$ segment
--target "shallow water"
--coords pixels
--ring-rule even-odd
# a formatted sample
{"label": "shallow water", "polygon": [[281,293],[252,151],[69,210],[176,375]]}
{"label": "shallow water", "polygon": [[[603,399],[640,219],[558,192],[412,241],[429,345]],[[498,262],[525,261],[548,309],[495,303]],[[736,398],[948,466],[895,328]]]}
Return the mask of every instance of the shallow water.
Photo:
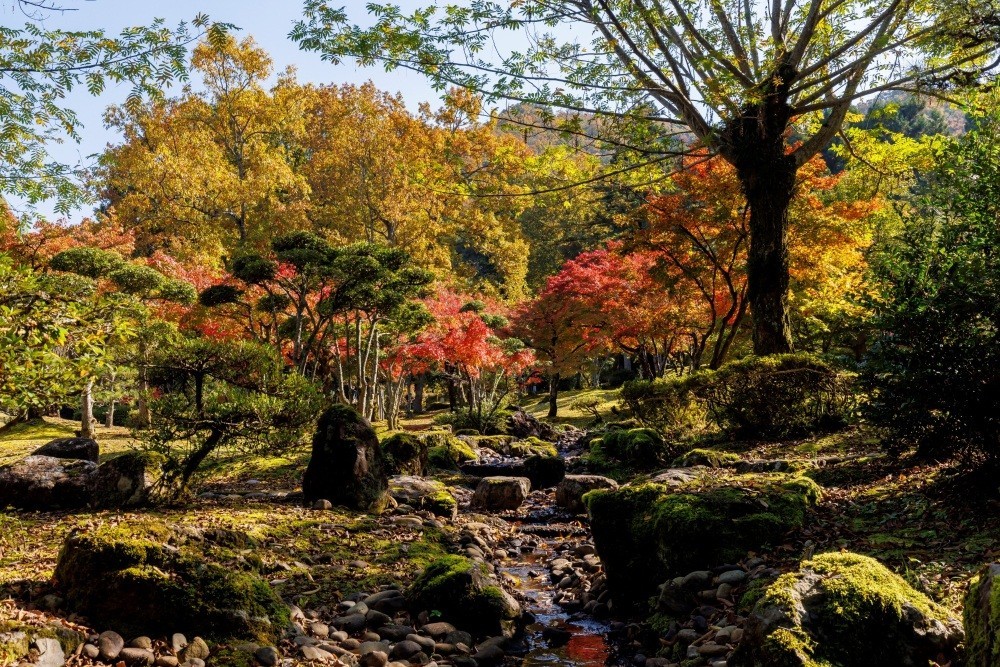
{"label": "shallow water", "polygon": [[[543,542],[536,551],[522,555],[518,560],[500,568],[527,599],[526,610],[535,616],[535,622],[526,628],[524,640],[526,651],[521,664],[525,667],[565,666],[570,667],[603,667],[610,664],[611,653],[607,639],[608,624],[589,617],[574,618],[553,601],[554,585],[549,582],[549,574],[545,564],[553,556],[548,542]],[[544,635],[546,629],[558,629],[569,633],[568,642],[564,633],[558,633],[563,637],[554,641]],[[528,572],[535,572],[541,576],[532,578]]]}

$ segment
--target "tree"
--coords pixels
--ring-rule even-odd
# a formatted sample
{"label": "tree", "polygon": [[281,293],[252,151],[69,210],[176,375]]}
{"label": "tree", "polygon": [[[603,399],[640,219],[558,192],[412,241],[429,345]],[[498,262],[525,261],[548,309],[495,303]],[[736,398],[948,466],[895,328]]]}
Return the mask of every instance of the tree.
{"label": "tree", "polygon": [[31,20],[21,28],[4,27],[0,59],[0,116],[3,128],[0,144],[0,194],[18,196],[32,204],[55,197],[58,211],[67,212],[85,198],[73,167],[53,161],[47,156],[47,147],[67,137],[78,142],[81,125],[76,113],[62,103],[69,91],[82,87],[95,96],[103,92],[107,83],[128,82],[132,84],[127,104],[131,107],[137,106],[143,97],[160,98],[163,88],[173,80],[187,77],[187,46],[204,34],[211,40],[220,40],[229,26],[210,23],[206,16],[199,15],[189,24],[183,23],[171,31],[159,18],[148,26],[128,28],[116,37],[99,30],[75,32],[45,29],[44,17],[47,12],[61,10],[56,4],[16,0],[15,4]]}
{"label": "tree", "polygon": [[[305,0],[305,19],[297,23],[291,35],[304,49],[318,51],[333,62],[352,56],[365,65],[381,63],[388,69],[403,67],[427,74],[437,86],[458,85],[488,96],[574,112],[575,121],[594,114],[611,119],[609,144],[628,147],[638,166],[665,162],[679,150],[674,142],[632,141],[635,130],[653,123],[691,132],[700,146],[733,164],[749,206],[748,297],[752,309],[754,350],[760,354],[787,352],[792,346],[787,308],[789,207],[795,192],[797,171],[838,136],[853,102],[882,91],[926,91],[940,94],[947,86],[972,83],[992,72],[998,41],[998,9],[994,1],[921,3],[914,0],[795,0],[767,2],[740,0],[530,0],[508,3],[479,3],[421,7],[407,15],[396,4],[368,3],[375,22],[366,28],[351,23],[346,12],[323,0]],[[590,46],[576,40],[576,35],[593,35]],[[560,122],[564,130],[581,132],[572,123]],[[789,143],[792,128],[802,140]]]}
{"label": "tree", "polygon": [[128,228],[136,230],[140,251],[147,256],[160,248],[175,256],[219,265],[219,258],[241,246],[264,249],[274,232],[304,227],[309,188],[297,165],[305,120],[303,88],[296,83],[291,72],[284,72],[269,91],[263,86],[273,70],[270,57],[249,38],[239,41],[228,35],[218,40],[201,42],[193,51],[191,69],[202,77],[205,93],[187,90],[180,99],[110,109],[106,121],[125,135],[125,142],[102,155],[97,184],[106,203]]}
{"label": "tree", "polygon": [[141,432],[148,448],[166,456],[162,484],[166,493],[176,496],[182,493],[205,460],[220,448],[229,447],[253,451],[281,449],[298,443],[306,426],[312,423],[318,413],[321,402],[315,388],[298,373],[288,373],[274,351],[258,344],[213,341],[200,338],[186,338],[160,351],[155,361],[152,382],[160,394],[151,404],[156,430]]}
{"label": "tree", "polygon": [[994,113],[977,119],[981,127],[942,149],[913,210],[906,213],[902,232],[880,243],[871,255],[873,286],[869,301],[876,337],[865,360],[863,377],[870,393],[868,417],[889,430],[889,444],[898,450],[915,445],[921,455],[940,459],[958,453],[996,463],[1000,454],[998,419],[1000,412],[1000,267],[996,252],[1000,239],[997,221],[1000,214],[1000,122]]}

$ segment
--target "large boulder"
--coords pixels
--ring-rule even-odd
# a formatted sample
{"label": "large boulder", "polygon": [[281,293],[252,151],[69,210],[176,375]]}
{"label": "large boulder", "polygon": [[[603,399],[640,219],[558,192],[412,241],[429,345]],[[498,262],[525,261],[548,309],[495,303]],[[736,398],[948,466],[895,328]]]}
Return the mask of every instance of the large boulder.
{"label": "large boulder", "polygon": [[0,507],[8,505],[26,509],[74,509],[88,506],[91,501],[91,479],[99,466],[91,461],[32,455],[7,466],[0,467]]}
{"label": "large boulder", "polygon": [[427,510],[438,516],[449,518],[455,518],[457,511],[457,502],[455,498],[445,485],[439,481],[416,476],[406,475],[390,478],[388,491],[390,496],[399,503],[409,505],[414,508]]}
{"label": "large boulder", "polygon": [[433,561],[414,582],[407,591],[407,597],[414,612],[437,611],[442,620],[452,622],[473,633],[495,635],[505,631],[522,615],[519,604],[490,577],[486,565],[461,556],[449,555]]}
{"label": "large boulder", "polygon": [[531,481],[525,477],[488,477],[482,479],[477,486],[470,505],[475,509],[499,511],[504,510],[511,510],[519,508],[531,490]]}
{"label": "large boulder", "polygon": [[539,438],[543,440],[553,441],[556,439],[557,433],[552,425],[541,421],[532,415],[519,408],[511,413],[507,420],[505,431],[516,438],[521,439],[532,437]]}
{"label": "large boulder", "polygon": [[72,438],[58,438],[51,441],[32,453],[32,455],[49,456],[59,458],[84,460],[95,462],[99,462],[99,445],[93,438],[74,437]]}
{"label": "large boulder", "polygon": [[153,521],[107,524],[86,532],[73,532],[66,540],[59,555],[53,578],[70,608],[88,618],[92,625],[111,627],[126,635],[160,635],[168,631],[208,637],[221,640],[234,638],[271,643],[275,642],[290,619],[288,609],[265,580],[253,573],[207,561],[205,554],[187,543],[183,536],[166,524]]}
{"label": "large boulder", "polygon": [[619,487],[618,483],[609,478],[596,475],[566,475],[556,488],[556,501],[557,505],[573,512],[581,513],[586,511],[586,507],[583,501],[583,496],[588,492],[601,489],[615,489]]}
{"label": "large boulder", "polygon": [[655,593],[655,583],[702,568],[708,563],[730,563],[742,559],[749,551],[780,543],[786,533],[804,523],[808,509],[819,500],[820,488],[811,479],[777,474],[764,476],[737,476],[719,478],[712,486],[703,480],[676,486],[654,483],[645,483],[614,489],[592,491],[583,498],[590,515],[596,548],[603,564],[614,603],[626,609],[634,608]]}
{"label": "large boulder", "polygon": [[427,442],[410,433],[398,432],[387,437],[381,444],[386,459],[389,473],[395,475],[425,475],[428,467],[429,449]]}
{"label": "large boulder", "polygon": [[370,423],[355,410],[345,405],[335,405],[328,408],[320,418],[313,440],[311,458],[303,478],[303,493],[306,501],[325,500],[354,509],[371,509],[383,501],[388,485],[388,475],[385,457],[376,435]]}
{"label": "large boulder", "polygon": [[92,505],[99,507],[114,507],[119,508],[134,507],[146,504],[155,485],[162,473],[163,457],[157,454],[148,452],[128,452],[107,461],[99,466],[92,478]]}
{"label": "large boulder", "polygon": [[1000,564],[989,564],[982,569],[972,581],[964,601],[963,619],[966,638],[965,664],[969,667],[992,667],[997,664],[1000,653],[1000,586],[996,583],[1000,573]]}
{"label": "large boulder", "polygon": [[[963,637],[961,625],[942,608],[914,589],[904,580],[872,558],[851,553],[826,553],[802,563],[798,571],[781,576],[768,588],[748,618],[741,644],[727,663],[733,667],[814,667],[818,665],[849,665],[853,667],[912,667],[953,662]],[[970,664],[994,665],[991,661]]]}

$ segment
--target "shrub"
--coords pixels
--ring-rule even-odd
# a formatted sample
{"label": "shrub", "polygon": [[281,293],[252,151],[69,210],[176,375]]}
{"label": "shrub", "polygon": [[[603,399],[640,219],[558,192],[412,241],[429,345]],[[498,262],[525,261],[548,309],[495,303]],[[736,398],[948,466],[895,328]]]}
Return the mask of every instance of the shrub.
{"label": "shrub", "polygon": [[931,457],[960,453],[997,459],[1000,453],[1000,258],[996,250],[1000,245],[1000,158],[997,120],[992,120],[981,130],[970,134],[942,151],[938,167],[928,178],[927,191],[899,235],[882,243],[870,257],[873,291],[869,304],[875,335],[861,375],[870,396],[865,415],[874,423],[887,428],[891,449],[917,446],[920,454]]}
{"label": "shrub", "polygon": [[846,424],[855,411],[857,403],[853,374],[835,368],[816,356],[805,354],[788,354],[762,357],[749,357],[729,363],[716,370],[699,371],[686,376],[630,383],[622,391],[623,400],[637,418],[646,424],[654,425],[670,433],[687,434],[700,430],[711,424],[737,437],[786,437],[839,428]]}

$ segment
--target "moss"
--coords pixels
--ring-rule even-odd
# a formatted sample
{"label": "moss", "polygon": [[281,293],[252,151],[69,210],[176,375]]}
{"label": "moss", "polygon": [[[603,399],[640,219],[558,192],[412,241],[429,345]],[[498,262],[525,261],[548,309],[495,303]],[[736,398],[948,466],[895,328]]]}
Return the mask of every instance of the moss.
{"label": "moss", "polygon": [[458,429],[455,433],[456,436],[479,436],[482,434],[476,429],[464,428],[466,429]]}
{"label": "moss", "polygon": [[[100,527],[88,533],[71,535],[61,549],[54,576],[71,606],[92,620],[131,634],[154,633],[167,627],[219,639],[240,637],[273,642],[288,620],[288,609],[264,580],[255,574],[204,561],[206,553],[181,544],[165,524],[145,520]],[[167,548],[168,542],[175,542],[175,548]]]}
{"label": "moss", "polygon": [[390,473],[395,475],[404,474],[420,475],[424,474],[428,463],[428,444],[415,436],[405,432],[396,432],[383,439],[380,444],[386,457],[386,462]]}
{"label": "moss", "polygon": [[743,558],[747,552],[778,543],[788,531],[803,524],[808,510],[819,498],[815,483],[783,475],[752,476],[741,475],[720,481],[716,487],[696,490],[684,486],[674,488],[652,483],[623,487],[617,490],[596,490],[585,495],[596,545],[603,562],[616,603],[631,607],[646,599],[655,584],[706,565],[733,562]]}
{"label": "moss", "polygon": [[407,594],[415,611],[437,612],[444,619],[458,623],[474,632],[489,633],[498,632],[503,623],[517,617],[519,611],[506,594],[489,579],[486,566],[458,555],[445,555],[431,562],[409,588]]}
{"label": "moss", "polygon": [[685,453],[673,461],[673,465],[679,467],[689,467],[697,465],[706,465],[714,468],[729,467],[738,463],[742,460],[740,456],[734,453],[708,449],[702,449],[696,448]]}
{"label": "moss", "polygon": [[459,438],[449,435],[445,442],[431,446],[428,452],[428,459],[431,467],[443,470],[455,470],[460,463],[477,460],[478,456],[475,450],[468,444]]}
{"label": "moss", "polygon": [[751,581],[740,598],[737,608],[740,613],[745,614],[749,613],[766,592],[773,580],[765,578],[758,578]]}
{"label": "moss", "polygon": [[[853,665],[924,664],[942,650],[942,646],[922,641],[913,628],[927,627],[932,623],[951,624],[947,611],[910,586],[906,581],[873,558],[853,553],[825,553],[802,563],[798,572],[782,575],[770,586],[757,604],[762,618],[769,619],[770,631],[756,642],[749,643],[733,661],[734,665],[768,665],[806,667],[828,667],[832,665]],[[802,605],[808,622],[803,626]]]}
{"label": "moss", "polygon": [[558,452],[554,444],[540,439],[536,437],[531,437],[514,443],[510,445],[509,450],[510,455],[521,457],[539,456],[546,457],[558,457]]}
{"label": "moss", "polygon": [[988,566],[973,578],[966,596],[963,613],[963,622],[966,638],[966,662],[971,667],[977,667],[997,664],[1000,660],[1000,642],[997,637],[1000,630],[1000,586],[994,586],[995,575],[1000,574],[996,566]]}

